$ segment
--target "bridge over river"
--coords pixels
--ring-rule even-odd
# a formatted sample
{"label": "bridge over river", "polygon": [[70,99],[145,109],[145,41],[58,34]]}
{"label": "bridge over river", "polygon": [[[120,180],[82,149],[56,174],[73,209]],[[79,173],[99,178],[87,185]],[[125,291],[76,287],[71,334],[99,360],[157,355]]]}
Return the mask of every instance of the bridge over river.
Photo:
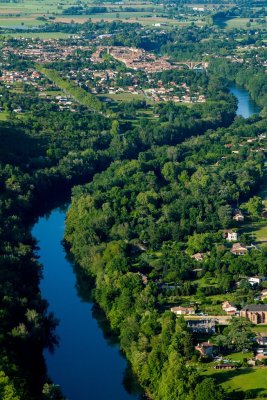
{"label": "bridge over river", "polygon": [[202,69],[208,69],[209,63],[210,62],[202,61],[184,61],[178,62],[180,61],[176,62],[175,61],[174,65],[184,67],[186,67],[191,70]]}

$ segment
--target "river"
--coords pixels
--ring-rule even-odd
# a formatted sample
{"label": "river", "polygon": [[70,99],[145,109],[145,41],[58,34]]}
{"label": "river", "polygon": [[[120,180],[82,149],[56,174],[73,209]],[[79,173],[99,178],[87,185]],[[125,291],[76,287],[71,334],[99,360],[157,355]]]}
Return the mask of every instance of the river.
{"label": "river", "polygon": [[[76,285],[76,276],[72,265],[67,259],[61,241],[63,237],[64,228],[65,210],[56,208],[46,217],[40,218],[33,229],[33,234],[39,242],[40,252],[40,262],[45,266],[41,286],[42,296],[50,303],[50,309],[60,321],[57,331],[60,345],[56,349],[54,355],[45,350],[45,357],[49,375],[55,384],[59,384],[65,396],[70,400],[131,400],[140,398],[138,394],[128,392],[125,387],[125,374],[127,370],[127,362],[120,352],[118,345],[113,343],[105,337],[102,328],[98,323],[93,313],[93,303],[80,297]],[[230,90],[238,99],[238,107],[237,114],[246,118],[255,113],[259,113],[259,108],[250,98],[247,91],[233,85]]]}
{"label": "river", "polygon": [[103,331],[94,317],[92,310],[93,305],[91,301],[86,302],[79,297],[76,285],[76,277],[72,265],[67,259],[61,241],[63,237],[65,214],[64,210],[55,209],[46,217],[41,217],[33,229],[33,235],[39,240],[39,248],[40,262],[44,265],[43,278],[41,282],[41,288],[42,296],[50,303],[50,309],[60,321],[57,330],[60,343],[53,354],[45,350],[45,357],[49,375],[55,384],[59,384],[65,396],[70,400],[132,400],[140,397],[127,392],[124,386],[124,380],[127,363],[124,357],[120,354],[118,346],[105,339]]}
{"label": "river", "polygon": [[260,112],[260,108],[257,105],[251,98],[247,90],[241,87],[235,85],[231,85],[230,87],[230,91],[238,100],[238,104],[237,115],[244,116],[242,117],[247,118],[252,115]]}

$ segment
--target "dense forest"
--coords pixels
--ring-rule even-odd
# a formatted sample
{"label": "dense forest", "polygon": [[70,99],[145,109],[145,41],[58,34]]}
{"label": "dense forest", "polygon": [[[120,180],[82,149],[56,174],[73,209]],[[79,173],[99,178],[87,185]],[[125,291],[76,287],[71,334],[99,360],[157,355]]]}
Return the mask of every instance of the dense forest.
{"label": "dense forest", "polygon": [[[203,136],[197,136],[175,146],[157,146],[139,154],[138,160],[116,161],[104,172],[95,176],[92,183],[75,189],[71,208],[68,213],[65,239],[78,263],[87,273],[95,277],[96,285],[94,293],[96,300],[104,310],[114,330],[119,334],[120,343],[141,383],[154,399],[189,398],[200,398],[197,372],[185,365],[193,364],[194,355],[192,338],[183,321],[175,318],[170,312],[163,309],[164,299],[157,282],[175,282],[183,286],[181,294],[192,293],[194,289],[188,281],[195,265],[190,256],[193,252],[212,250],[212,244],[218,242],[218,230],[232,225],[232,210],[238,202],[246,200],[261,181],[264,159],[261,154],[252,152],[250,148],[245,149],[238,156],[225,148],[225,144],[232,140],[237,142],[243,137],[246,130],[255,137],[261,133],[266,133],[266,120],[258,119],[249,121],[238,119],[229,127],[206,132]],[[222,290],[227,291],[235,275],[240,272],[240,264],[233,258],[225,257],[225,252],[219,249],[213,251],[213,261],[208,264],[209,271],[221,277]],[[267,273],[265,255],[258,256],[258,261],[253,254],[247,262],[245,273]],[[212,398],[217,399],[224,398],[223,392],[215,391]],[[148,277],[148,283],[143,280],[144,276]]]}
{"label": "dense forest", "polygon": [[[47,380],[42,351],[44,347],[52,348],[58,342],[53,332],[57,322],[53,315],[47,313],[47,302],[40,297],[39,284],[42,274],[42,268],[38,262],[36,243],[30,235],[30,224],[36,215],[49,207],[49,199],[55,199],[59,196],[58,189],[63,193],[75,183],[88,179],[100,168],[105,168],[106,159],[105,150],[109,142],[109,123],[96,116],[65,114],[59,117],[58,113],[42,108],[42,112],[38,111],[38,103],[24,121],[14,119],[13,122],[1,123],[1,166],[0,170],[1,180],[0,200],[1,204],[1,320],[1,383],[0,387],[1,399],[40,399],[43,391],[43,399],[61,398],[55,387],[51,386]],[[94,152],[94,141],[98,141],[97,148],[99,153]]]}
{"label": "dense forest", "polygon": [[[170,57],[170,62],[205,59],[210,55],[208,72],[170,70],[157,73],[155,79],[163,82],[186,83],[195,90],[203,89],[206,102],[187,105],[170,102],[153,103],[149,108],[145,100],[135,100],[110,106],[82,85],[76,86],[72,80],[61,76],[84,62],[79,53],[64,62],[55,61],[44,66],[12,54],[6,59],[9,70],[35,68],[43,74],[41,80],[69,95],[75,103],[74,111],[60,110],[55,102],[41,97],[25,82],[12,89],[0,83],[0,107],[7,119],[0,122],[0,265],[0,348],[0,398],[4,400],[62,400],[62,395],[49,379],[42,354],[44,348],[53,349],[57,344],[55,316],[48,312],[48,305],[38,289],[43,270],[37,257],[38,245],[31,235],[31,226],[39,215],[51,208],[61,195],[66,199],[74,186],[65,235],[65,244],[83,274],[94,279],[93,298],[105,313],[111,328],[119,337],[120,345],[146,393],[156,400],[222,400],[229,397],[213,379],[203,377],[196,366],[198,359],[194,346],[197,338],[189,331],[185,321],[170,312],[171,301],[181,303],[183,296],[189,302],[190,295],[216,309],[216,304],[206,298],[213,294],[227,294],[239,279],[241,283],[233,295],[236,305],[241,306],[254,299],[254,293],[241,276],[267,275],[266,248],[259,252],[254,248],[240,260],[230,253],[222,237],[222,230],[236,227],[233,218],[234,211],[241,207],[250,221],[260,220],[263,205],[256,193],[264,175],[265,153],[261,138],[266,136],[266,116],[267,92],[266,73],[254,55],[241,65],[225,59],[226,52],[237,48],[233,33],[226,34],[229,40],[209,26],[172,29],[163,34],[153,31],[149,34],[136,23],[86,21],[82,23],[44,25],[38,32],[84,33],[85,39],[94,40],[104,34],[103,45],[134,46]],[[246,120],[236,116],[237,102],[226,87],[232,82],[245,87],[262,110],[260,114]],[[126,87],[133,83],[124,75],[126,68],[107,57],[98,69],[117,68],[121,74],[117,79],[118,86]],[[196,274],[205,280],[215,277],[218,283],[203,288],[196,285]],[[231,339],[241,326],[231,326],[223,339],[230,349]],[[253,32],[242,38],[241,43],[258,43],[261,39]],[[206,257],[201,267],[191,256],[197,252],[204,252]],[[7,39],[16,48],[25,44],[16,39]],[[241,241],[250,246],[250,238],[242,233]],[[139,72],[138,77],[143,84],[146,80],[146,75]],[[237,393],[234,398],[245,396]]]}
{"label": "dense forest", "polygon": [[[142,120],[140,128],[121,125],[118,121],[91,112],[81,105],[79,113],[63,112],[59,114],[52,105],[34,97],[32,93],[22,97],[1,87],[1,104],[7,110],[21,105],[29,111],[20,118],[10,112],[10,121],[1,123],[1,222],[1,234],[1,319],[1,345],[2,351],[1,362],[3,394],[4,399],[10,398],[39,399],[43,386],[47,381],[42,355],[42,348],[52,346],[57,342],[53,332],[56,322],[53,316],[47,313],[47,304],[40,296],[38,286],[42,273],[36,254],[36,244],[29,232],[29,225],[36,214],[46,206],[44,199],[56,197],[55,187],[66,190],[75,184],[90,180],[95,174],[107,168],[112,160],[117,160],[137,157],[140,150],[144,151],[154,145],[175,144],[196,133],[203,133],[206,129],[222,125],[229,125],[233,119],[236,105],[233,98],[226,93],[218,91],[218,102],[213,101],[213,107],[205,104],[197,109],[190,109],[173,105],[159,106],[159,121],[152,124]],[[148,174],[143,183],[150,177],[152,187],[160,187],[153,176],[154,172],[148,170]],[[153,157],[154,152],[163,151],[154,149],[149,157]],[[136,283],[139,289],[140,283],[138,277]],[[164,170],[168,171],[168,162]],[[45,386],[45,393],[50,390]],[[145,152],[142,157],[147,157]]]}

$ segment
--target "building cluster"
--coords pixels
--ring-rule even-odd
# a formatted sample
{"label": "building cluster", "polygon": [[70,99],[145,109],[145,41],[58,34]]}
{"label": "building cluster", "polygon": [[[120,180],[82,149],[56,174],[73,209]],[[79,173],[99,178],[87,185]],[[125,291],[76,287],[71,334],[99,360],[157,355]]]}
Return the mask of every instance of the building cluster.
{"label": "building cluster", "polygon": [[163,81],[158,81],[156,86],[143,90],[144,94],[152,100],[156,102],[165,101],[169,101],[187,103],[195,103],[197,102],[202,103],[206,101],[205,96],[198,91],[198,92],[191,93],[190,87],[185,83],[179,85],[174,82],[170,82],[167,87],[161,82]]}
{"label": "building cluster", "polygon": [[[257,325],[262,324],[266,324],[267,320],[267,304],[260,304],[248,305],[239,311],[238,312],[237,307],[228,301],[223,301],[222,308],[227,314],[227,316],[211,316],[195,314],[195,309],[192,307],[172,307],[171,310],[173,312],[178,316],[184,315],[185,320],[187,324],[187,328],[193,333],[199,335],[214,335],[217,331],[216,326],[221,325],[228,325],[233,316],[246,318],[252,323]],[[199,355],[200,358],[207,358],[215,360],[214,368],[219,369],[233,369],[237,367],[236,362],[229,360],[225,360],[220,354],[220,348],[209,340],[208,341],[200,342],[195,346],[195,350]],[[252,339],[254,344],[253,347],[254,348],[252,357],[247,360],[248,366],[255,366],[257,362],[263,362],[267,357],[267,333],[257,333],[256,338]]]}
{"label": "building cluster", "polygon": [[[222,357],[218,356],[220,352],[218,347],[209,340],[204,342],[199,343],[195,346],[195,350],[199,353],[200,358],[212,358],[215,362],[214,368],[217,369],[226,370],[231,369],[235,369],[237,366],[235,361],[227,360]],[[256,338],[256,348],[254,351],[254,356],[246,361],[249,366],[255,366],[257,361],[264,361],[267,357],[267,336],[263,336],[263,335],[259,333]]]}
{"label": "building cluster", "polygon": [[143,49],[136,48],[123,46],[99,46],[95,52],[91,55],[91,61],[99,63],[103,63],[105,59],[104,54],[108,54],[114,59],[124,64],[128,68],[136,71],[138,70],[143,71],[147,73],[154,73],[166,71],[176,69],[207,69],[209,65],[209,62],[201,61],[196,61],[170,62],[169,57],[163,56],[159,57],[152,53],[148,52]]}
{"label": "building cluster", "polygon": [[[40,98],[52,103],[56,105],[59,111],[69,110],[75,113],[77,104],[73,100],[70,96],[66,95],[57,95],[58,91],[55,85],[47,81],[43,75],[34,69],[30,69],[22,71],[12,70],[8,70],[2,69],[0,79],[0,84],[1,82],[9,89],[16,90],[16,84],[22,84],[29,85],[33,86],[35,90],[39,92],[38,94]],[[19,105],[18,107],[12,109],[12,111],[18,114],[24,113],[22,109]],[[4,111],[1,108],[0,111]]]}
{"label": "building cluster", "polygon": [[238,144],[230,143],[225,144],[225,148],[231,151],[233,153],[231,154],[239,155],[240,151],[240,148],[249,146],[251,152],[260,153],[265,153],[267,149],[263,144],[262,146],[262,141],[266,141],[266,135],[267,134],[263,133],[255,137],[249,137],[242,141],[241,140]]}
{"label": "building cluster", "polygon": [[[233,63],[236,63],[248,65],[254,65],[255,59],[256,57],[257,61],[257,65],[260,66],[264,67],[266,72],[267,70],[267,66],[266,51],[265,53],[267,46],[264,42],[260,45],[250,44],[245,44],[239,45],[234,49],[233,49],[231,53],[226,55],[226,59]],[[252,57],[250,56],[253,55]]]}
{"label": "building cluster", "polygon": [[19,44],[14,45],[8,44],[2,49],[2,57],[7,59],[11,54],[30,59],[38,63],[47,63],[56,61],[56,63],[59,59],[62,61],[66,60],[76,52],[79,51],[86,51],[91,50],[91,46],[82,45],[78,40],[76,44],[70,44],[64,41],[53,39],[35,39],[21,38]]}
{"label": "building cluster", "polygon": [[70,97],[65,95],[63,96],[60,95],[55,97],[55,100],[53,100],[58,107],[59,111],[63,111],[68,110],[72,112],[75,112],[76,110],[76,105]]}
{"label": "building cluster", "polygon": [[12,84],[17,82],[26,83],[30,83],[32,84],[37,82],[41,77],[40,73],[32,69],[27,70],[23,71],[9,70],[2,69],[1,71],[0,82],[4,82],[6,84]]}
{"label": "building cluster", "polygon": [[[101,94],[114,95],[124,93],[129,93],[133,95],[141,95],[150,100],[155,102],[168,101],[183,103],[201,103],[207,101],[203,93],[201,93],[201,88],[197,91],[193,92],[189,86],[184,82],[180,84],[173,82],[168,82],[168,84],[164,84],[161,80],[157,80],[153,74],[145,73],[145,80],[138,76],[137,77],[135,71],[129,71],[121,73],[117,70],[108,68],[104,70],[102,70],[91,68],[81,68],[76,70],[72,70],[67,73],[66,78],[70,79],[78,85],[84,85],[92,94]],[[121,81],[126,78],[131,84],[123,85],[122,86]]]}
{"label": "building cluster", "polygon": [[[130,47],[110,47],[97,45],[93,41],[89,42],[77,40],[73,41],[50,39],[35,39],[21,38],[14,42],[5,42],[2,49],[1,58],[3,68],[7,67],[3,72],[1,79],[5,84],[19,82],[27,82],[36,87],[38,91],[45,91],[46,87],[41,87],[40,83],[36,81],[40,78],[40,74],[32,70],[21,72],[8,70],[10,57],[15,55],[22,59],[26,58],[38,63],[45,64],[58,61],[78,61],[81,56],[84,64],[74,67],[74,63],[71,70],[64,71],[62,77],[72,80],[76,85],[86,88],[90,93],[113,95],[127,93],[133,95],[140,95],[151,101],[158,102],[171,101],[179,103],[204,103],[206,99],[201,87],[194,90],[184,82],[179,83],[172,82],[164,83],[156,77],[155,73],[172,69],[193,68],[202,64],[193,62],[171,64],[166,57],[158,57],[144,50]],[[121,72],[118,67],[118,62],[122,63],[130,70]],[[110,67],[105,64],[101,66],[108,58]],[[93,45],[96,50],[92,53]],[[108,53],[110,57],[106,58]]]}
{"label": "building cluster", "polygon": [[141,49],[126,47],[108,47],[107,51],[113,58],[125,64],[126,67],[135,70],[142,70],[148,73],[160,72],[177,68],[176,66],[171,64],[166,57],[157,57],[153,54],[145,51],[146,50]]}

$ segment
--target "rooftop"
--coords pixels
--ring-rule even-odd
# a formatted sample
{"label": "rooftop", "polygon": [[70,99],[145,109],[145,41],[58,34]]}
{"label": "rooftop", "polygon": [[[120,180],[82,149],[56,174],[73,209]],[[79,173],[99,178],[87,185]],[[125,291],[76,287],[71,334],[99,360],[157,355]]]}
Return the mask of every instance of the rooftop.
{"label": "rooftop", "polygon": [[266,311],[267,313],[267,304],[256,304],[254,305],[248,305],[243,308],[243,311]]}

